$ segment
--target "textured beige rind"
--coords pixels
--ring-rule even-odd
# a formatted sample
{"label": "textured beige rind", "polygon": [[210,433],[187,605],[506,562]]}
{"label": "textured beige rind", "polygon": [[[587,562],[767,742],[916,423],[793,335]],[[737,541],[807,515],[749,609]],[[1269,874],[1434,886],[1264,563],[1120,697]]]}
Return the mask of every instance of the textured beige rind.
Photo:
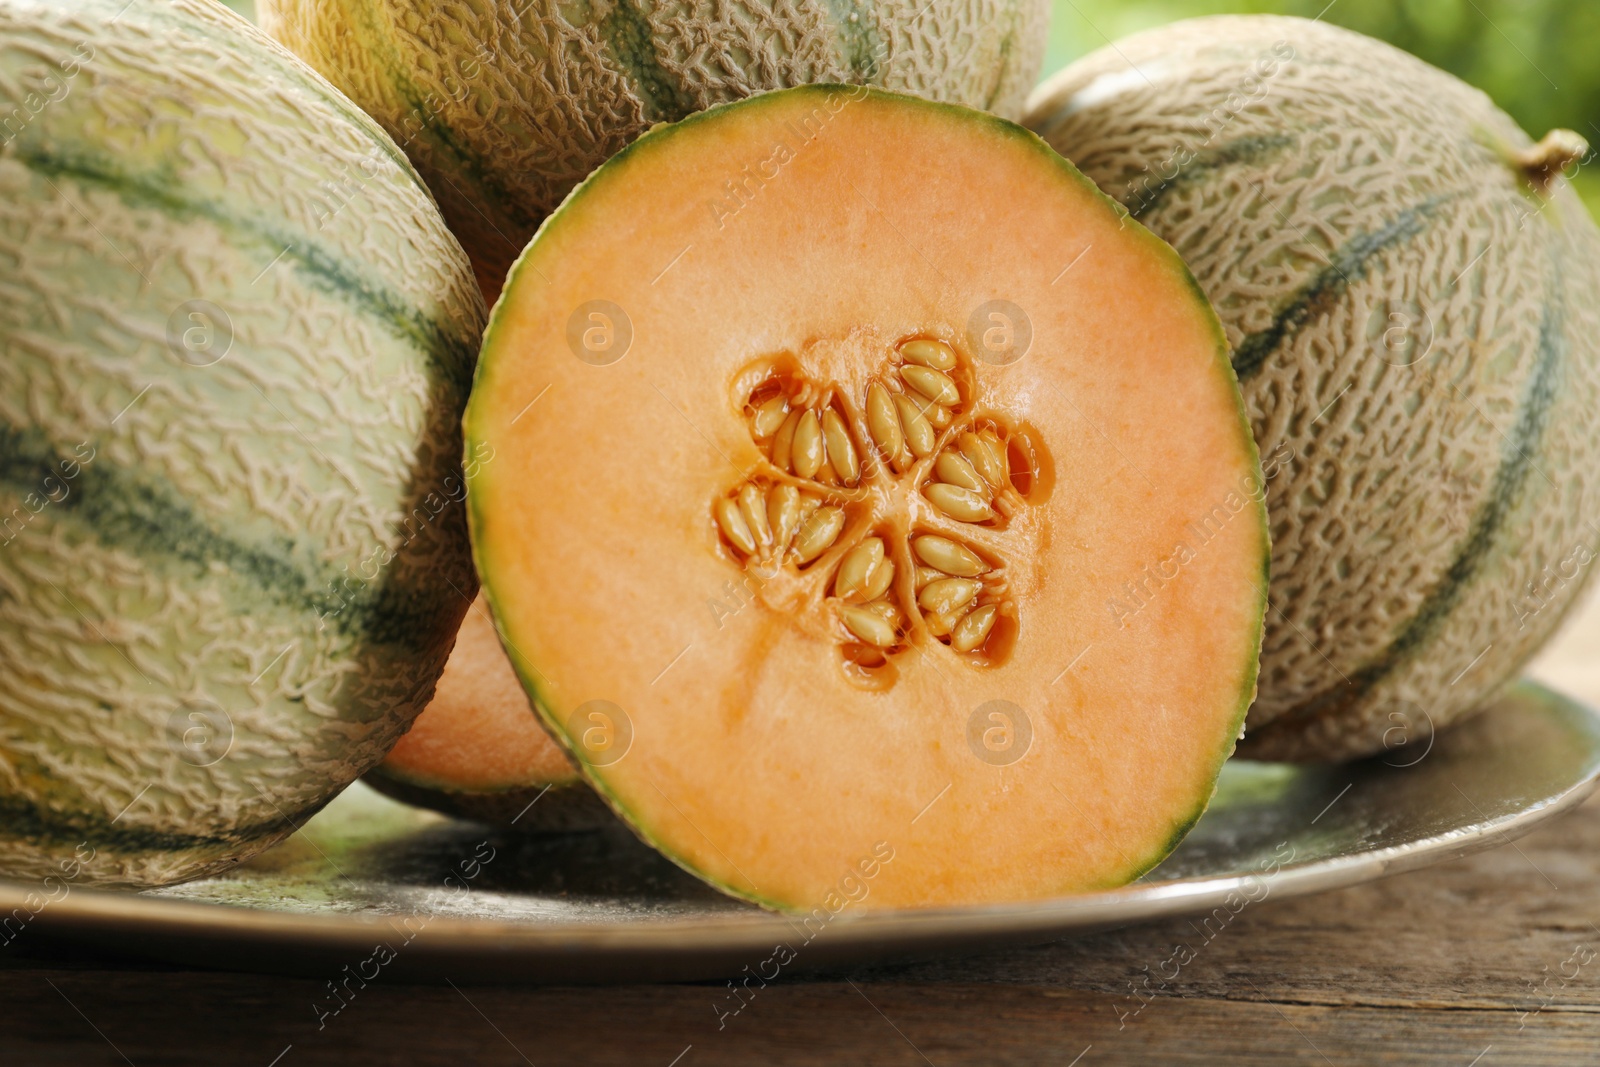
{"label": "textured beige rind", "polygon": [[579,6],[521,0],[260,0],[261,24],[377,118],[414,160],[472,258],[487,292],[495,291],[542,218],[586,175],[652,125],[768,89],[820,82],[865,83],[986,109],[1016,119],[1039,70],[1049,9],[1047,0],[755,0],[735,4],[696,0],[647,0]]}
{"label": "textured beige rind", "polygon": [[[459,420],[484,311],[465,258],[406,159],[380,129],[306,66],[222,6],[202,0],[82,0],[69,10],[0,0],[0,119],[14,117],[0,149],[0,734],[0,875],[25,879],[62,874],[61,858],[92,853],[76,884],[159,884],[206,874],[272,844],[380,759],[428,698],[475,587],[460,504]],[[222,309],[212,348],[181,358],[183,331],[203,347],[205,322],[188,319],[181,305],[199,299]],[[77,462],[51,486],[39,482],[50,456]]]}
{"label": "textured beige rind", "polygon": [[[1267,469],[1282,461],[1268,496],[1273,539],[1271,598],[1259,694],[1240,753],[1264,758],[1343,759],[1409,743],[1469,711],[1512,676],[1552,630],[1589,576],[1588,560],[1600,544],[1600,233],[1565,183],[1541,195],[1507,161],[1530,141],[1484,94],[1387,45],[1319,23],[1265,16],[1200,19],[1136,36],[1078,62],[1035,92],[1026,122],[1183,254],[1220,314],[1236,353],[1249,335],[1268,328],[1288,300],[1337,260],[1350,280],[1310,306],[1305,321],[1240,382]],[[1423,321],[1431,317],[1432,348],[1411,367],[1382,359],[1389,310]],[[1355,271],[1339,252],[1397,225],[1404,232]],[[1252,82],[1250,66],[1285,42],[1294,56]]]}

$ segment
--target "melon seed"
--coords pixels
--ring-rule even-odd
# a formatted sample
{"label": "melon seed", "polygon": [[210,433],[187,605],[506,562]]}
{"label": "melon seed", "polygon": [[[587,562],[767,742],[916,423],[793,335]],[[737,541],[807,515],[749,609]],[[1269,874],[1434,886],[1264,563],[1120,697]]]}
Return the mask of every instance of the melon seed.
{"label": "melon seed", "polygon": [[759,486],[752,482],[748,482],[739,490],[738,501],[740,512],[755,540],[762,545],[771,545],[773,538],[772,531],[768,522],[765,503]]}
{"label": "melon seed", "polygon": [[726,538],[745,555],[752,555],[757,547],[753,536],[737,504],[730,498],[722,498],[717,501],[714,511],[717,523]]}
{"label": "melon seed", "polygon": [[774,543],[779,553],[786,549],[800,523],[801,495],[794,486],[783,484],[774,487],[767,502],[767,516]]}
{"label": "melon seed", "polygon": [[929,631],[933,636],[942,638],[950,635],[960,617],[960,612],[942,615],[936,613],[928,615],[925,621]]}
{"label": "melon seed", "polygon": [[894,394],[893,401],[898,412],[908,446],[914,455],[921,458],[932,452],[935,445],[935,435],[932,427],[913,401],[904,394]]}
{"label": "melon seed", "polygon": [[982,645],[992,630],[998,615],[998,610],[995,604],[986,604],[975,609],[966,615],[953,629],[950,634],[952,647],[959,652],[970,652]]}
{"label": "melon seed", "polygon": [[954,368],[957,362],[956,354],[950,346],[941,341],[929,339],[917,339],[905,343],[900,349],[900,354],[907,362],[941,371],[948,371]]}
{"label": "melon seed", "polygon": [[820,508],[802,523],[795,546],[795,552],[801,564],[809,563],[833,545],[844,526],[844,512],[839,508],[830,506]]}
{"label": "melon seed", "polygon": [[875,382],[869,386],[867,397],[867,412],[869,431],[875,444],[886,459],[892,462],[898,467],[904,467],[905,439],[888,390],[881,383]]}
{"label": "melon seed", "polygon": [[930,583],[918,594],[918,603],[925,610],[933,614],[948,615],[963,607],[975,597],[982,588],[981,582],[963,578],[944,578]]}
{"label": "melon seed", "polygon": [[862,599],[869,601],[875,601],[885,593],[892,582],[895,571],[895,566],[892,560],[885,559],[875,567],[862,590]]}
{"label": "melon seed", "polygon": [[826,409],[822,418],[822,429],[828,460],[842,483],[847,486],[855,486],[860,474],[860,466],[854,445],[848,433],[843,419],[836,410],[830,407]]}
{"label": "melon seed", "polygon": [[896,638],[896,628],[877,612],[866,607],[845,605],[840,608],[840,616],[841,620],[850,633],[862,641],[880,648],[886,648],[894,645]]}
{"label": "melon seed", "polygon": [[945,577],[944,573],[932,567],[920,566],[915,569],[915,588],[919,591],[928,583]]}
{"label": "melon seed", "polygon": [[953,414],[950,409],[940,405],[934,404],[924,411],[924,415],[935,430],[942,430],[949,426],[953,419]]}
{"label": "melon seed", "polygon": [[800,411],[792,411],[775,435],[772,446],[771,461],[779,470],[787,473],[792,469],[790,464],[793,440],[801,415]]}
{"label": "melon seed", "polygon": [[995,514],[983,497],[964,488],[946,483],[933,483],[924,487],[924,494],[941,512],[956,520],[975,523],[993,519]]}
{"label": "melon seed", "polygon": [[813,478],[821,468],[824,461],[824,444],[815,410],[807,409],[801,416],[794,432],[792,447],[792,460],[794,473],[803,478]]}
{"label": "melon seed", "polygon": [[909,387],[935,403],[949,406],[958,403],[960,398],[956,385],[950,377],[938,370],[912,364],[902,365],[899,371],[901,377]]}
{"label": "melon seed", "polygon": [[1005,450],[993,435],[986,432],[982,435],[968,431],[960,435],[960,451],[982,477],[998,490],[1004,485],[1008,477]]}
{"label": "melon seed", "polygon": [[937,459],[935,465],[935,473],[940,481],[962,487],[987,498],[992,491],[971,465],[960,453],[953,451],[944,451]]}
{"label": "melon seed", "polygon": [[891,626],[898,629],[901,621],[900,612],[894,604],[888,600],[875,600],[864,605],[864,609],[876,614]]}
{"label": "melon seed", "polygon": [[884,561],[884,546],[881,538],[871,537],[852,548],[843,556],[834,583],[834,595],[842,599],[854,599],[868,583],[874,572]]}
{"label": "melon seed", "polygon": [[788,413],[787,400],[781,393],[766,401],[756,409],[752,422],[754,434],[757,439],[763,439],[772,435],[781,427]]}
{"label": "melon seed", "polygon": [[922,535],[914,539],[912,546],[915,553],[923,562],[945,574],[969,578],[976,577],[988,570],[987,564],[978,556],[966,547],[950,539],[935,535]]}

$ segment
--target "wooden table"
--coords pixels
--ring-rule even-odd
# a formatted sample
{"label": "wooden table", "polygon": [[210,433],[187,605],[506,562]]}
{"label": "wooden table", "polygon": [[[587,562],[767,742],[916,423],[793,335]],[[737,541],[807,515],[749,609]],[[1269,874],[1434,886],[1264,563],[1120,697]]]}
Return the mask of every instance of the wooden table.
{"label": "wooden table", "polygon": [[[700,1067],[707,1064],[1080,1064],[1447,1064],[1469,1067],[1600,1064],[1600,800],[1513,844],[1416,873],[1310,898],[1262,902],[1242,913],[1153,997],[1138,984],[1170,958],[1174,944],[1204,941],[1183,919],[993,955],[845,974],[787,978],[763,990],[744,1012],[718,1030],[716,984],[540,989],[373,984],[319,1031],[312,1004],[326,992],[318,981],[151,966],[19,942],[0,955],[0,1065],[104,1064],[287,1067],[327,1064]],[[1600,598],[1595,597],[1535,666],[1536,675],[1600,704]]]}

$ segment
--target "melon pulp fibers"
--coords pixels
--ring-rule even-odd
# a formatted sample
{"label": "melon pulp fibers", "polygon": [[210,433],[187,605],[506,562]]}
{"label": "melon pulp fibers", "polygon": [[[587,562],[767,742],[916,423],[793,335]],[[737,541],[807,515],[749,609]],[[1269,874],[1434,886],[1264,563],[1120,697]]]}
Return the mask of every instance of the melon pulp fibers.
{"label": "melon pulp fibers", "polygon": [[502,648],[485,602],[480,596],[466,616],[430,703],[379,766],[363,780],[391,797],[448,814],[512,827],[522,831],[569,831],[613,824],[615,818],[587,785],[570,758],[541,725]]}
{"label": "melon pulp fibers", "polygon": [[[492,315],[465,424],[468,446],[496,451],[468,492],[475,557],[506,650],[547,725],[621,817],[669,857],[725,891],[778,908],[813,909],[848,893],[874,908],[1019,900],[1126,882],[1162,858],[1203,810],[1253,692],[1268,556],[1257,461],[1216,319],[1179,259],[1027,131],[990,115],[875,90],[832,86],[774,92],[651,132],[597,171],[546,223],[519,261]],[[718,210],[721,179],[771,160],[736,211]],[[1110,615],[1105,599],[1136,580],[1151,590],[1141,611]]]}
{"label": "melon pulp fibers", "polygon": [[1560,173],[1585,152],[1581,137],[1557,130],[1536,145],[1482,93],[1390,46],[1325,24],[1265,15],[1189,20],[1133,37],[1083,59],[1037,90],[1026,122],[1185,257],[1223,320],[1268,478],[1273,540],[1272,593],[1258,695],[1241,753],[1273,759],[1350,758],[1412,743],[1480,705],[1549,637],[1588,580],[1600,532],[1600,231]]}
{"label": "melon pulp fibers", "polygon": [[261,24],[375,117],[415,161],[472,257],[486,293],[497,293],[507,270],[543,218],[583,178],[654,123],[674,121],[713,105],[774,88],[820,82],[865,83],[987,109],[1016,119],[1040,68],[1049,8],[1047,0],[876,0],[868,4],[754,0],[736,5],[640,3],[560,4],[545,0],[260,0]]}
{"label": "melon pulp fibers", "polygon": [[485,312],[466,260],[419,179],[389,137],[314,72],[221,5],[195,0],[79,0],[71,5],[0,2],[0,405],[0,876],[91,884],[162,884],[218,870],[285,837],[342,788],[377,763],[427,700],[476,585],[466,543],[459,424]]}

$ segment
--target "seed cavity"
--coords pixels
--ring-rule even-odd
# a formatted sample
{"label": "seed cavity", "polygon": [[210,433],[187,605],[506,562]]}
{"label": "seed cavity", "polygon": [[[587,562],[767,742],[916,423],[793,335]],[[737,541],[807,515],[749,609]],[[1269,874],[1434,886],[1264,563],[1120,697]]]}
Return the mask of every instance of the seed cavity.
{"label": "seed cavity", "polygon": [[732,497],[719,498],[713,509],[717,526],[725,541],[744,559],[779,564],[792,560],[802,566],[817,558],[835,543],[844,526],[845,514],[841,508],[821,505],[820,500],[785,483],[763,489],[757,482],[747,482]]}
{"label": "seed cavity", "polygon": [[[713,521],[731,556],[770,579],[787,570],[802,592],[799,613],[837,636],[840,666],[854,683],[875,689],[894,684],[904,650],[943,646],[975,668],[1004,662],[1018,632],[1018,611],[1004,559],[1018,509],[1026,505],[1042,461],[1036,438],[968,408],[973,369],[950,343],[920,336],[886,351],[884,362],[854,382],[814,380],[794,371],[773,373],[751,391],[743,409],[752,439],[772,465],[712,502]],[[932,507],[909,515],[881,514],[883,504],[906,499],[891,487],[914,476],[913,490]],[[778,365],[795,366],[795,358],[784,356]]]}

